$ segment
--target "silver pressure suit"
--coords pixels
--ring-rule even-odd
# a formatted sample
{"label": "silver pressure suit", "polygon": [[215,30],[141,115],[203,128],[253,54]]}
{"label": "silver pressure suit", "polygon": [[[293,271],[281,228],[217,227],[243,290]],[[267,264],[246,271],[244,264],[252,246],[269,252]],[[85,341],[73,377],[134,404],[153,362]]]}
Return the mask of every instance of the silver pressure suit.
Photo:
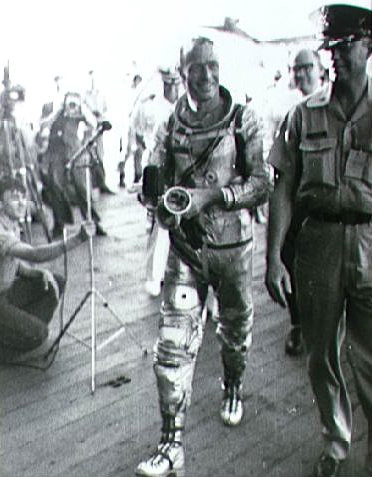
{"label": "silver pressure suit", "polygon": [[[175,419],[176,428],[183,428],[186,408],[190,402],[195,364],[203,333],[202,313],[209,285],[213,286],[219,305],[220,315],[217,333],[222,345],[222,359],[226,381],[241,382],[246,363],[246,355],[252,341],[253,310],[251,284],[252,250],[252,227],[249,209],[267,200],[269,182],[262,155],[261,126],[254,113],[247,107],[242,107],[239,128],[237,124],[237,107],[233,105],[230,95],[226,89],[220,87],[221,107],[207,115],[201,122],[195,120],[185,94],[179,101],[174,114],[168,124],[159,129],[153,161],[163,165],[167,186],[180,185],[189,188],[227,188],[228,196],[231,200],[223,206],[212,206],[201,213],[191,225],[197,235],[202,228],[201,246],[191,249],[186,236],[170,230],[171,247],[165,275],[158,339],[155,346],[154,367],[158,385],[160,405],[163,421],[168,415]],[[238,146],[237,133],[241,140]]]}

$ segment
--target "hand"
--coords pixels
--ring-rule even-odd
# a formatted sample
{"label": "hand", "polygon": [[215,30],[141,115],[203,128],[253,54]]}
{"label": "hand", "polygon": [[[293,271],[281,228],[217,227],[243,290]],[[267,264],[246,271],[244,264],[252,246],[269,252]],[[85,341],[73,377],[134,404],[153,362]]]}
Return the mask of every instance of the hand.
{"label": "hand", "polygon": [[268,261],[265,283],[268,291],[272,299],[276,302],[281,306],[285,308],[287,306],[286,295],[287,294],[291,293],[290,277],[284,265],[280,260],[275,260],[273,259]]}
{"label": "hand", "polygon": [[182,216],[187,219],[189,219],[200,214],[201,211],[210,206],[217,203],[220,198],[222,198],[221,193],[219,189],[213,189],[197,188],[192,189],[187,189],[191,196],[191,206],[188,212]]}
{"label": "hand", "polygon": [[96,233],[96,224],[92,221],[86,221],[81,224],[80,232],[80,236],[83,241],[87,240],[88,238],[93,237]]}
{"label": "hand", "polygon": [[156,212],[159,223],[161,227],[168,230],[172,230],[178,227],[180,223],[180,219],[179,216],[174,215],[169,212],[164,206],[163,199],[159,204]]}
{"label": "hand", "polygon": [[55,295],[58,301],[60,294],[58,285],[53,275],[49,270],[45,269],[42,269],[38,271],[40,271],[44,287],[45,290],[49,290],[51,286],[54,290]]}

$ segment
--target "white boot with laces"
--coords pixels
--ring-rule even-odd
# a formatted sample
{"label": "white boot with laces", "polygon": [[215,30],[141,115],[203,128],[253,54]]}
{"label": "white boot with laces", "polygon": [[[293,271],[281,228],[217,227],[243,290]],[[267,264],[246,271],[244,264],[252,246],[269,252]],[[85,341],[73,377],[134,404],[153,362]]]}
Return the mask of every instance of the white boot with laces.
{"label": "white boot with laces", "polygon": [[[175,477],[183,477],[184,475],[185,454],[182,442],[182,430],[179,429],[175,430],[174,419],[171,418],[171,423],[166,422],[163,429],[162,438],[156,450],[150,458],[140,463],[135,471],[137,475],[149,477],[166,477],[170,476]],[[166,424],[171,424],[170,426]]]}
{"label": "white boot with laces", "polygon": [[184,477],[184,467],[185,457],[182,443],[176,442],[165,442],[159,444],[156,452],[147,460],[140,463],[136,470],[136,474],[138,475],[150,477],[166,477],[171,476]]}
{"label": "white boot with laces", "polygon": [[225,425],[230,426],[235,426],[239,425],[242,419],[244,410],[241,395],[242,391],[242,387],[241,383],[237,382],[230,382],[224,381],[223,388],[224,392],[222,402],[220,414],[222,420]]}

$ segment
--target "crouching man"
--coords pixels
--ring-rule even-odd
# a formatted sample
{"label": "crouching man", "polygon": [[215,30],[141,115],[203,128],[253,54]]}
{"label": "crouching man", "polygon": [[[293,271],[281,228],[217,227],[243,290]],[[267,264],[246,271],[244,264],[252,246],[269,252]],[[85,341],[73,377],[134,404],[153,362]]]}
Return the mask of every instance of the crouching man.
{"label": "crouching man", "polygon": [[11,177],[2,177],[0,181],[0,347],[5,350],[20,352],[30,351],[43,343],[48,335],[48,325],[51,320],[65,286],[63,277],[53,274],[48,270],[41,268],[33,268],[25,262],[40,263],[49,261],[61,256],[65,248],[71,250],[95,233],[95,224],[90,222],[82,224],[80,231],[68,238],[64,245],[63,240],[55,241],[49,244],[33,246],[20,240],[19,220],[25,215],[26,207],[26,196],[24,186],[19,179]]}

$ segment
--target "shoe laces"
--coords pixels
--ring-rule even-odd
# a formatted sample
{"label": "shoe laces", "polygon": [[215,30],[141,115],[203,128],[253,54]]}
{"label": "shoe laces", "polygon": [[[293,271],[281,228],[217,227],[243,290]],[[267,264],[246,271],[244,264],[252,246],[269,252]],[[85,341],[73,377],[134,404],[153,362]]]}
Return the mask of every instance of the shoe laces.
{"label": "shoe laces", "polygon": [[172,442],[166,441],[168,442],[161,442],[158,446],[156,451],[151,455],[150,460],[153,466],[154,465],[161,465],[165,459],[168,463],[169,463],[171,468],[173,467],[173,462],[169,455],[172,450],[176,447],[178,447],[182,446],[182,442]]}
{"label": "shoe laces", "polygon": [[241,387],[239,384],[232,384],[226,385],[225,383],[224,390],[224,395],[223,399],[224,403],[224,407],[228,406],[229,412],[235,412],[237,408],[238,404],[242,400],[240,395]]}
{"label": "shoe laces", "polygon": [[223,386],[224,392],[224,399],[228,399],[232,400],[234,399],[241,400],[240,392],[241,390],[241,385],[238,383],[229,383],[225,382]]}
{"label": "shoe laces", "polygon": [[[335,473],[337,469],[339,462],[339,461],[331,456],[324,454],[322,454],[319,460],[318,467],[317,465],[318,474],[319,476],[336,475]],[[318,472],[320,471],[321,473]]]}

